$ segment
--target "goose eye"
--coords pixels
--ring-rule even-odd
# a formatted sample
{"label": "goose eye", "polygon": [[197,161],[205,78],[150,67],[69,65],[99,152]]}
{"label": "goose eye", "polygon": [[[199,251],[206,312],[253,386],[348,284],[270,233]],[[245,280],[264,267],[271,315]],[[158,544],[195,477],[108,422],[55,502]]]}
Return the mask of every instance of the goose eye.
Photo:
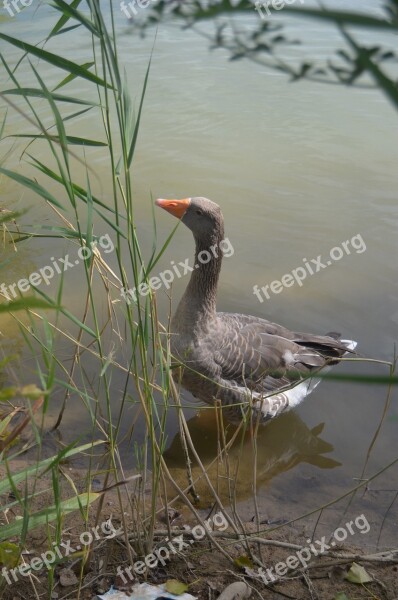
{"label": "goose eye", "polygon": [[200,210],[196,210],[196,214],[198,215],[202,215],[204,213]]}

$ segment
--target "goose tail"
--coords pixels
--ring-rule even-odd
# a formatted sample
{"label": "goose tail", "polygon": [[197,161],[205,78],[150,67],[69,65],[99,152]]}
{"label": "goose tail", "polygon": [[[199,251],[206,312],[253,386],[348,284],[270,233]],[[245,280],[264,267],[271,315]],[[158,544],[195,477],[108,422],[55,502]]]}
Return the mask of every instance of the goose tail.
{"label": "goose tail", "polygon": [[342,344],[347,348],[347,351],[352,352],[354,351],[357,345],[357,342],[353,340],[351,340],[341,339],[340,342]]}

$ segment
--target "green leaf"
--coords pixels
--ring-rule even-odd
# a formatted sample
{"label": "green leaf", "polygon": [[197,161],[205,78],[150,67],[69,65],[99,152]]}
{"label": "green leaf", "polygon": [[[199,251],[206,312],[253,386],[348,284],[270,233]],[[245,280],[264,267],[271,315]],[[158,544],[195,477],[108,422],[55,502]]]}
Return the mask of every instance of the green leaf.
{"label": "green leaf", "polygon": [[[195,9],[188,14],[196,21],[207,19],[213,19],[224,14],[238,13],[242,12],[246,14],[252,14],[252,5],[245,0],[241,0],[233,3],[229,0],[222,0],[215,3],[209,3],[206,7],[199,2],[195,3]],[[180,7],[182,3],[178,5],[177,10],[172,11],[175,13],[182,14]]]}
{"label": "green leaf", "polygon": [[[47,459],[45,459],[34,465],[22,470],[17,473],[12,475],[12,481],[15,486],[31,476],[37,477],[43,474],[48,469],[76,454],[85,452],[87,450],[91,450],[93,447],[106,442],[99,440],[92,443],[89,443],[75,448],[73,444],[68,447],[57,454]],[[3,478],[0,482],[0,494],[4,494],[8,492],[13,488],[8,478]]]}
{"label": "green leaf", "polygon": [[[0,437],[7,437],[8,433],[6,430],[11,421],[13,416],[12,413],[0,420]],[[0,401],[1,399],[1,391],[0,393]]]}
{"label": "green leaf", "polygon": [[350,569],[346,575],[345,574],[345,579],[352,583],[361,584],[372,582],[373,578],[368,574],[364,568],[357,563],[353,562]]}
{"label": "green leaf", "polygon": [[[76,75],[72,74],[70,74],[61,81],[53,90],[54,91],[63,87],[67,84],[69,83],[76,78]],[[88,62],[81,65],[82,68],[87,69],[91,68],[95,63],[93,62]]]}
{"label": "green leaf", "polygon": [[[59,20],[56,24],[53,29],[50,33],[47,39],[49,39],[55,35],[57,35],[63,27],[69,20],[71,18],[70,14],[64,14]],[[70,7],[76,8],[80,3],[83,0],[73,0],[70,5]]]}
{"label": "green leaf", "polygon": [[57,201],[55,197],[42,186],[36,182],[20,174],[10,170],[0,167],[0,172],[34,192],[52,204],[56,206],[62,210],[64,210],[63,206]]}
{"label": "green leaf", "polygon": [[[2,91],[2,95],[16,95],[25,97],[46,98],[45,94],[42,89],[36,88],[15,88]],[[98,103],[91,102],[87,100],[82,99],[55,93],[51,92],[52,97],[54,101],[85,105],[90,106],[98,106]]]}
{"label": "green leaf", "polygon": [[49,301],[42,300],[32,297],[27,297],[6,303],[0,304],[0,313],[13,312],[30,309],[60,309],[60,306],[54,304]]}
{"label": "green leaf", "polygon": [[[67,143],[65,125],[62,117],[59,111],[57,103],[53,99],[51,94],[38,72],[29,59],[30,65],[42,89],[44,94],[50,105],[53,115],[55,119],[55,124],[58,133],[59,139],[55,139],[61,146],[65,163],[68,167],[69,157],[67,147]],[[51,136],[50,136],[45,131],[48,141]],[[67,185],[65,179],[65,185],[66,189],[68,189]],[[73,205],[74,203],[73,198],[70,198]],[[62,168],[58,162],[60,169]]]}
{"label": "green leaf", "polygon": [[337,593],[333,600],[350,600],[344,592],[340,592],[338,593]]}
{"label": "green leaf", "polygon": [[148,276],[162,256],[166,250],[177,229],[179,226],[181,221],[177,219],[177,223],[167,238],[158,255],[155,257],[155,248],[152,254],[145,270],[145,275]]}
{"label": "green leaf", "polygon": [[80,328],[90,335],[95,338],[97,338],[97,336],[95,332],[89,327],[72,314],[71,312],[61,307],[60,310],[64,315],[68,318]]}
{"label": "green leaf", "polygon": [[151,64],[152,58],[152,53],[151,55],[146,72],[140,102],[138,113],[131,142],[127,162],[128,168],[130,167],[133,159],[136,144],[139,130],[142,112],[143,104],[145,96],[147,85]]}
{"label": "green leaf", "polygon": [[385,74],[371,58],[370,55],[369,49],[358,46],[352,37],[344,29],[342,32],[344,36],[353,49],[357,52],[359,61],[362,67],[366,69],[373,77],[378,85],[392,102],[398,108],[398,88],[396,82],[389,78]]}
{"label": "green leaf", "polygon": [[254,567],[253,563],[250,558],[246,555],[242,555],[240,556],[234,560],[234,563],[237,567],[242,569],[247,567],[251,569],[255,568]]}
{"label": "green leaf", "polygon": [[[63,182],[62,178],[53,171],[49,169],[46,165],[34,157],[29,154],[28,155],[34,162],[34,166],[41,171],[54,180],[62,184]],[[72,187],[75,195],[79,197],[82,201],[87,202],[87,191],[83,188],[75,183],[71,182]],[[97,198],[95,196],[91,196],[93,202],[108,211],[114,214],[114,210],[106,204],[102,202]],[[122,237],[127,238],[123,232],[120,228],[116,228],[119,232]],[[123,220],[127,220],[127,217],[123,215],[119,215],[119,218]],[[98,214],[99,214],[104,218],[102,214],[98,210]]]}
{"label": "green leaf", "polygon": [[7,115],[7,111],[6,109],[3,120],[0,127],[0,141],[3,137],[3,135],[6,123]]}
{"label": "green leaf", "polygon": [[81,27],[81,24],[78,24],[74,25],[61,29],[53,35],[61,35],[68,32],[78,28]]}
{"label": "green leaf", "polygon": [[181,595],[184,593],[188,590],[188,585],[185,584],[175,579],[171,579],[166,581],[165,586],[166,591],[170,593],[179,596],[177,595]]}
{"label": "green leaf", "polygon": [[106,83],[94,74],[73,62],[60,56],[41,49],[37,47],[2,33],[0,33],[0,38],[9,43],[32,55],[61,69],[101,86],[111,88],[112,86]]}
{"label": "green leaf", "polygon": [[20,548],[15,544],[7,542],[0,543],[0,564],[6,568],[11,569],[17,566],[19,562],[20,554]]}
{"label": "green leaf", "polygon": [[[70,145],[96,146],[108,146],[107,142],[103,142],[74,136],[65,136],[66,142]],[[41,134],[15,134],[11,137],[19,138],[42,139],[48,139],[48,136]],[[60,139],[55,136],[51,136],[52,141],[56,142],[61,143]]]}
{"label": "green leaf", "polygon": [[23,386],[19,391],[19,393],[23,396],[33,400],[38,398],[46,394],[46,392],[37,387],[35,384],[30,384]]}
{"label": "green leaf", "polygon": [[15,397],[17,393],[17,388],[13,386],[14,387],[9,387],[1,389],[0,392],[0,402],[5,402]]}
{"label": "green leaf", "polygon": [[[59,305],[51,305],[51,299],[44,292],[35,286],[32,286],[40,296],[44,298],[46,302],[50,304],[50,307],[54,306],[63,314],[79,327],[95,338],[97,337],[95,332],[92,329],[82,322],[69,311],[63,307]],[[31,299],[36,300],[36,297]],[[0,307],[1,310],[1,304]]]}
{"label": "green leaf", "polygon": [[88,29],[91,33],[97,37],[100,37],[100,33],[93,23],[82,13],[72,6],[68,4],[62,0],[53,0],[54,4],[53,5],[56,9],[63,13],[63,15],[78,21],[82,25]]}
{"label": "green leaf", "polygon": [[[29,531],[54,520],[59,516],[59,510],[63,516],[85,507],[99,498],[102,494],[91,492],[89,493],[83,493],[77,496],[61,502],[60,505],[48,507],[34,514],[29,516],[28,529]],[[5,525],[0,528],[0,541],[9,539],[10,537],[19,536],[21,533],[23,526],[23,520],[14,520],[14,521]]]}

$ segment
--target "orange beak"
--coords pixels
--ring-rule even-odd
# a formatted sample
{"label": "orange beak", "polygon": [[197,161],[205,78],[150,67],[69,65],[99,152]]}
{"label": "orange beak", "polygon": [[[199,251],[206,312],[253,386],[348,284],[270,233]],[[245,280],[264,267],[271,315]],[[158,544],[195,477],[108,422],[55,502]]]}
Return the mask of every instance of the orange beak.
{"label": "orange beak", "polygon": [[191,201],[190,197],[184,199],[178,200],[174,199],[170,200],[166,199],[157,199],[155,202],[156,205],[161,207],[174,216],[181,219],[185,213]]}

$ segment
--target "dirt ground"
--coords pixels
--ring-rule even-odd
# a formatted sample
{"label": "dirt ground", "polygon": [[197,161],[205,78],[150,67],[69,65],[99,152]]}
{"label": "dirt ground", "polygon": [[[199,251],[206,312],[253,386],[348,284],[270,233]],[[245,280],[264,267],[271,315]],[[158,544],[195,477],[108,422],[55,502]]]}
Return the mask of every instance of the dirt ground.
{"label": "dirt ground", "polygon": [[[309,567],[291,569],[277,581],[266,584],[259,576],[253,557],[261,558],[262,564],[275,569],[276,565],[297,551],[288,545],[303,544],[303,534],[309,536],[308,532],[302,524],[286,525],[266,536],[271,543],[250,542],[249,549],[237,541],[230,526],[217,533],[216,541],[233,559],[228,558],[205,538],[201,540],[194,538],[189,531],[195,524],[186,507],[180,506],[177,513],[172,512],[171,539],[176,552],[170,552],[170,556],[132,581],[126,570],[130,564],[125,535],[117,532],[123,522],[116,488],[106,493],[100,523],[91,545],[85,547],[85,558],[81,550],[82,532],[95,528],[96,502],[89,508],[89,522],[86,527],[77,513],[66,516],[63,522],[62,540],[64,544],[63,555],[73,547],[74,551],[55,568],[52,593],[49,592],[50,572],[45,568],[35,571],[33,575],[18,575],[17,583],[9,572],[10,583],[4,580],[0,597],[9,600],[40,598],[52,600],[95,600],[98,594],[104,594],[113,586],[128,593],[134,583],[146,581],[157,585],[174,578],[188,585],[188,592],[200,600],[215,600],[229,584],[238,581],[246,581],[252,589],[251,597],[268,599],[323,600],[346,599],[338,593],[344,593],[349,600],[398,600],[398,552],[394,554],[395,562],[384,563],[364,558],[370,553],[348,545],[336,545],[333,549],[334,556],[324,555],[312,558]],[[46,528],[37,528],[28,535],[23,561],[29,563],[48,549]],[[363,566],[373,581],[363,584],[353,584],[344,578],[353,562]],[[160,512],[155,529],[155,548],[162,546],[168,540],[164,512]],[[123,513],[130,536],[135,534],[127,505]],[[68,475],[76,482],[83,481],[82,472],[68,468]],[[256,534],[253,522],[243,523],[246,532]],[[44,507],[49,499],[43,494],[36,508]],[[134,553],[138,547],[135,541],[130,540],[130,553]],[[39,482],[43,490],[49,483],[45,476]],[[133,560],[140,561],[145,553],[144,551]],[[181,545],[173,540],[182,535]],[[199,512],[204,519],[207,515],[203,510]],[[101,525],[110,520],[111,526]],[[251,562],[248,556],[252,552]]]}
{"label": "dirt ground", "polygon": [[[182,557],[172,557],[166,566],[160,566],[149,571],[147,581],[154,584],[160,584],[172,579],[176,579],[188,585],[188,592],[201,600],[215,600],[228,585],[236,581],[245,581],[253,588],[251,597],[274,600],[285,598],[300,600],[309,599],[332,600],[343,591],[350,600],[370,599],[393,600],[398,599],[398,568],[396,564],[384,565],[368,563],[359,557],[355,560],[363,566],[374,581],[363,585],[353,584],[343,579],[352,561],[338,561],[324,557],[316,561],[313,567],[272,585],[266,585],[259,580],[254,580],[220,554],[205,543],[198,543],[194,552],[186,552]],[[69,599],[93,600],[110,589],[111,585],[128,593],[136,580],[130,583],[127,575],[122,576],[127,580],[127,584],[116,573],[119,564],[123,570],[129,565],[124,548],[118,542],[110,541],[101,550],[94,552],[86,568],[79,594],[79,587],[70,576],[69,569],[79,578],[81,562],[77,560],[71,560],[56,569],[54,591],[50,596],[48,589],[48,576],[46,572],[36,574],[33,582],[24,579],[3,589],[2,596],[5,600],[29,599],[37,597],[54,600]],[[261,552],[267,564],[276,563],[286,558],[286,552],[273,548]],[[356,549],[343,548],[346,551]],[[140,576],[140,582],[146,580]]]}

